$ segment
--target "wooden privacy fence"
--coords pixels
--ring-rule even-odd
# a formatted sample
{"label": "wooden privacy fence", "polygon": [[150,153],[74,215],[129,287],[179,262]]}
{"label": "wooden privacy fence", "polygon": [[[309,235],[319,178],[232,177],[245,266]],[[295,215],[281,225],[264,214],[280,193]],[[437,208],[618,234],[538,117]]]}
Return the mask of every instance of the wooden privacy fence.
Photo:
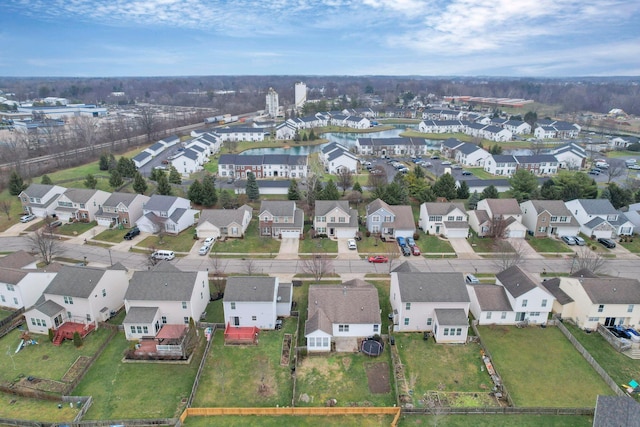
{"label": "wooden privacy fence", "polygon": [[596,408],[574,408],[552,407],[436,407],[434,408],[413,408],[409,409],[405,408],[401,411],[406,415],[492,415],[496,414],[503,415],[511,414],[548,415],[572,415],[593,416]]}
{"label": "wooden privacy fence", "polygon": [[397,422],[401,409],[398,407],[294,407],[248,408],[236,407],[238,408],[187,408],[179,418],[182,423],[188,416],[206,416],[239,415],[285,416],[316,416],[359,415],[395,415],[393,425]]}

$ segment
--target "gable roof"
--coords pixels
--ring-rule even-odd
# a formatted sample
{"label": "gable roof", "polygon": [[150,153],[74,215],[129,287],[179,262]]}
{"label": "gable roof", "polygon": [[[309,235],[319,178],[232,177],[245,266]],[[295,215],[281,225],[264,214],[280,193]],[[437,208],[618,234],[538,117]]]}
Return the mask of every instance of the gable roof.
{"label": "gable roof", "polygon": [[397,278],[402,302],[470,302],[469,296],[464,282],[464,278],[462,273],[453,272],[449,273],[434,273],[430,272],[426,273],[414,273],[396,272]]}
{"label": "gable roof", "polygon": [[608,199],[577,199],[578,202],[582,207],[587,214],[601,215],[606,214],[606,215],[618,213],[611,203]]}
{"label": "gable roof", "polygon": [[76,203],[85,203],[89,201],[99,190],[93,189],[89,189],[71,188],[66,190],[63,194],[70,200]]}
{"label": "gable roof", "polygon": [[497,274],[496,277],[509,293],[515,298],[516,298],[524,294],[537,287],[536,283],[518,266],[514,265]]}
{"label": "gable roof", "polygon": [[153,211],[159,211],[161,212],[168,211],[179,198],[175,196],[161,195],[156,195],[151,196],[149,200],[144,204],[143,209]]}
{"label": "gable roof", "polygon": [[33,183],[28,186],[23,192],[30,197],[35,198],[41,198],[45,196],[50,190],[54,188],[54,185],[43,184],[39,184]]}
{"label": "gable roof", "polygon": [[[190,301],[196,282],[198,272],[171,271],[168,269],[156,269],[149,271],[135,271],[129,282],[129,286],[125,295],[125,299],[132,301],[138,300],[143,301]],[[205,283],[205,288],[208,292],[208,283]]]}
{"label": "gable roof", "polygon": [[0,267],[7,268],[22,268],[37,261],[34,256],[23,250],[19,250],[0,258]]}
{"label": "gable roof", "polygon": [[147,307],[131,306],[126,314],[123,324],[132,323],[145,323],[149,324],[152,323],[159,309],[158,307]]}
{"label": "gable roof", "polygon": [[512,311],[513,309],[508,298],[504,287],[497,285],[482,284],[470,286],[475,292],[479,305],[482,311]]}
{"label": "gable roof", "polygon": [[140,195],[136,193],[129,193],[113,192],[103,204],[103,206],[114,207],[118,206],[121,203],[125,205],[125,206],[129,206],[134,199]]}
{"label": "gable roof", "polygon": [[322,216],[326,214],[335,208],[338,208],[342,210],[348,215],[352,213],[349,207],[349,202],[345,200],[318,200],[315,204],[315,212],[316,216]]}
{"label": "gable roof", "polygon": [[556,300],[560,305],[564,305],[575,301],[560,288],[561,280],[560,278],[553,278],[548,280],[543,281],[541,285],[552,295],[554,296]]}
{"label": "gable roof", "polygon": [[390,271],[393,272],[403,272],[408,273],[413,272],[417,273],[421,272],[415,265],[407,261],[404,261],[399,265],[392,270]]}
{"label": "gable roof", "polygon": [[469,320],[464,310],[459,308],[448,309],[436,308],[434,310],[436,319],[438,324],[442,325],[455,326],[459,326],[464,325],[468,326]]}
{"label": "gable roof", "polygon": [[276,278],[270,277],[260,277],[251,276],[247,277],[228,277],[223,300],[227,302],[273,302],[275,297]]}
{"label": "gable roof", "polygon": [[246,212],[251,216],[253,209],[246,204],[236,209],[206,209],[202,210],[198,223],[198,226],[206,222],[208,222],[217,227],[223,227],[233,223],[242,224],[243,219]]}
{"label": "gable roof", "polygon": [[504,215],[521,215],[522,213],[519,205],[516,199],[512,198],[507,199],[485,199],[490,211],[493,216]]}
{"label": "gable roof", "polygon": [[464,214],[466,215],[466,211],[462,203],[446,202],[426,202],[422,204],[425,205],[426,210],[429,215],[445,215],[451,212],[457,208]]}
{"label": "gable roof", "polygon": [[64,308],[52,300],[46,300],[36,305],[36,309],[47,316],[52,317],[64,310]]}
{"label": "gable roof", "polygon": [[106,270],[84,266],[63,266],[43,293],[47,294],[76,297],[79,298],[88,298],[92,293],[104,275]]}
{"label": "gable roof", "polygon": [[294,211],[296,207],[295,201],[272,201],[262,200],[260,210],[260,215],[262,215],[265,211],[269,213],[274,216],[286,216],[290,217],[294,215]]}
{"label": "gable roof", "polygon": [[640,304],[640,283],[637,279],[619,278],[579,278],[578,281],[590,299],[594,304]]}

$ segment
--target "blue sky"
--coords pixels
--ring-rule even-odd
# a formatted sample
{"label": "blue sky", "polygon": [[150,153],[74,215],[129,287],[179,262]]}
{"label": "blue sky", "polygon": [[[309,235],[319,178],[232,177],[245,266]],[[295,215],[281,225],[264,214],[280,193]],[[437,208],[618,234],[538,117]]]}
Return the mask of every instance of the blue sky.
{"label": "blue sky", "polygon": [[531,76],[538,77],[597,76],[640,76],[640,0],[229,0],[3,0],[0,10],[0,74],[6,76],[78,76],[269,75],[324,75]]}

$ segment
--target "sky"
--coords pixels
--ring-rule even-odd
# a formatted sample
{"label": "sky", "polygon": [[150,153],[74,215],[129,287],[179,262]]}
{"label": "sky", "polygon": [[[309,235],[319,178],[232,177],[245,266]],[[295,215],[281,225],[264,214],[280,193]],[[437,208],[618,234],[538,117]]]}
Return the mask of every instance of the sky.
{"label": "sky", "polygon": [[544,77],[605,76],[640,76],[640,0],[226,0],[3,0],[0,9],[0,75],[22,77],[64,76],[69,77],[232,75],[389,75]]}

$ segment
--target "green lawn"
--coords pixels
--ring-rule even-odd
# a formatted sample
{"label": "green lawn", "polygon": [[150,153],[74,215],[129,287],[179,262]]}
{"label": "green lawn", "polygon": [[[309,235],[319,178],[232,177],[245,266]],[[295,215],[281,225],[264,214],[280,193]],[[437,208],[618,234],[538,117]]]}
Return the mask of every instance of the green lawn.
{"label": "green lawn", "polygon": [[55,233],[68,236],[76,236],[85,233],[98,224],[94,221],[88,223],[80,222],[69,223],[65,223],[61,226],[55,229]]}
{"label": "green lawn", "polygon": [[307,253],[338,254],[338,245],[337,241],[327,238],[316,238],[312,239],[308,237],[308,234],[304,234],[307,236],[304,240],[300,240],[298,252],[301,253]]}
{"label": "green lawn", "polygon": [[165,234],[162,238],[162,242],[160,242],[159,237],[156,235],[149,236],[135,246],[141,247],[170,250],[178,252],[189,252],[195,243],[194,234],[195,229],[192,226],[177,235],[171,235]]}
{"label": "green lawn", "polygon": [[621,244],[620,245],[628,250],[633,253],[640,253],[640,237],[639,239],[637,235],[631,239],[633,241],[625,241],[627,242],[619,241],[618,244]]}
{"label": "green lawn", "polygon": [[[447,393],[453,393],[460,392],[485,394],[492,389],[492,382],[487,373],[482,370],[483,363],[480,357],[480,348],[479,344],[457,345],[446,345],[436,344],[433,339],[425,341],[422,333],[396,333],[396,346],[402,362],[405,366],[405,377],[411,390],[414,403],[417,407],[423,406],[421,400],[427,392],[436,391]],[[484,406],[480,402],[466,401],[463,406]]]}
{"label": "green lawn", "polygon": [[225,323],[224,317],[223,300],[219,299],[211,302],[207,305],[206,311],[205,322],[214,323]]}
{"label": "green lawn", "polygon": [[[640,381],[640,360],[634,360],[614,350],[612,346],[598,333],[587,333],[568,322],[563,323],[572,334],[584,347],[617,384],[628,384],[630,380]],[[636,394],[633,396],[640,401],[640,395]]]}
{"label": "green lawn", "polygon": [[[594,407],[597,395],[612,395],[613,392],[557,328],[552,327],[542,328],[535,327],[519,328],[512,326],[488,326],[479,328],[480,335],[493,358],[493,362],[514,402],[518,406],[575,407]],[[550,380],[559,387],[554,389]]]}
{"label": "green lawn", "polygon": [[219,425],[229,427],[240,427],[251,426],[272,427],[292,426],[303,427],[314,427],[320,425],[324,426],[357,427],[364,427],[387,426],[391,424],[394,416],[377,416],[371,415],[363,416],[352,415],[348,416],[251,416],[234,416],[188,417],[182,425],[186,427],[208,427],[214,425]]}
{"label": "green lawn", "polygon": [[593,424],[593,418],[584,416],[569,416],[565,415],[553,416],[523,415],[459,415],[437,416],[407,415],[402,415],[398,424],[400,427],[417,426],[460,427],[572,427],[591,427]]}
{"label": "green lawn", "polygon": [[8,190],[3,190],[5,191],[0,192],[0,202],[8,201],[10,203],[10,207],[9,218],[3,211],[0,215],[0,231],[4,231],[11,226],[18,223],[20,216],[23,215],[23,211],[21,203],[18,197],[13,195],[9,194]]}
{"label": "green lawn", "polygon": [[[337,406],[367,405],[378,406],[392,406],[395,402],[393,382],[390,386],[392,391],[386,393],[374,394],[369,389],[366,369],[386,369],[385,375],[391,382],[393,377],[392,373],[390,353],[387,345],[382,355],[376,358],[372,358],[361,353],[333,353],[325,355],[304,357],[299,363],[296,373],[297,378],[296,389],[296,406],[324,406],[326,401],[331,398],[337,399]],[[302,395],[308,396],[309,402],[301,400]],[[381,367],[380,363],[386,363],[386,368]]]}
{"label": "green lawn", "polygon": [[115,243],[119,243],[123,241],[124,235],[130,230],[126,228],[122,229],[115,227],[104,231],[93,237],[97,240]]}
{"label": "green lawn", "polygon": [[296,324],[296,318],[285,319],[282,331],[260,331],[259,344],[246,346],[224,346],[224,335],[222,331],[216,331],[213,343],[207,358],[194,403],[193,407],[259,407],[290,406],[292,399],[292,383],[290,366],[280,366],[284,332],[294,334]]}
{"label": "green lawn", "polygon": [[184,405],[181,401],[189,397],[204,347],[204,334],[200,332],[200,345],[193,355],[190,364],[130,363],[122,363],[123,352],[131,345],[126,340],[123,333],[118,333],[75,390],[74,395],[93,396],[94,402],[84,419],[97,420],[139,418],[168,418],[178,416],[183,412]]}
{"label": "green lawn", "polygon": [[444,253],[450,253],[455,252],[450,243],[446,240],[442,239],[437,236],[431,235],[427,235],[420,231],[418,240],[416,240],[416,244],[421,250],[423,254]]}
{"label": "green lawn", "polygon": [[565,243],[560,240],[555,239],[547,237],[542,237],[538,238],[529,236],[525,239],[536,252],[545,253],[557,253],[555,252],[569,253],[573,252]]}
{"label": "green lawn", "polygon": [[[496,252],[498,249],[496,245],[496,239],[489,237],[480,238],[474,231],[470,229],[471,235],[469,242],[476,253],[489,253]],[[509,247],[508,242],[504,241],[502,242]]]}
{"label": "green lawn", "polygon": [[20,396],[0,393],[0,418],[10,418],[24,420],[30,420],[48,422],[57,422],[61,423],[66,422],[72,422],[78,411],[74,403],[74,408],[70,407],[69,403],[64,403],[60,409],[58,407],[59,402],[44,400],[32,399]]}
{"label": "green lawn", "polygon": [[0,307],[0,320],[2,320],[8,317],[15,312],[12,311],[10,310],[1,309]]}
{"label": "green lawn", "polygon": [[226,239],[224,242],[216,241],[212,248],[212,252],[248,254],[255,253],[271,253],[275,255],[279,252],[280,244],[280,240],[272,237],[259,235],[259,223],[257,217],[252,219],[246,231],[244,239],[233,239],[235,238]]}
{"label": "green lawn", "polygon": [[485,171],[482,167],[478,167],[476,168],[467,168],[467,170],[473,173],[475,177],[475,178],[484,179],[493,179],[496,177],[491,174],[490,173]]}

